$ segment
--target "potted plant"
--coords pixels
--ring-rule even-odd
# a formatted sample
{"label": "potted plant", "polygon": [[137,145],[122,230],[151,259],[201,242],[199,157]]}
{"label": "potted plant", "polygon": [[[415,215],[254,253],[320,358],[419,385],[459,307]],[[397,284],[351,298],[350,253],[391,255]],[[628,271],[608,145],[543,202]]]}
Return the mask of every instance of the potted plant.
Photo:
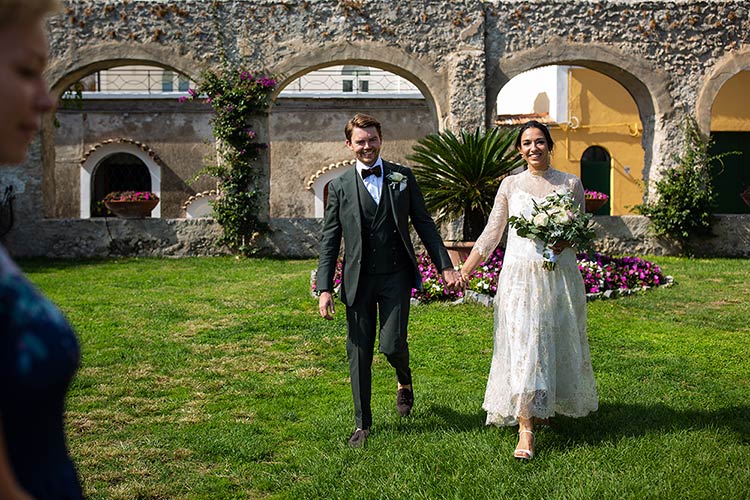
{"label": "potted plant", "polygon": [[436,222],[441,223],[463,217],[463,238],[458,244],[446,243],[454,263],[467,257],[474,242],[484,229],[496,195],[500,180],[513,170],[524,165],[524,161],[513,146],[518,130],[492,128],[485,131],[477,129],[472,133],[462,129],[457,136],[448,130],[435,134],[431,134],[420,140],[413,148],[414,152],[406,158],[416,163],[414,170],[415,176],[424,194],[426,208],[436,215]]}
{"label": "potted plant", "polygon": [[589,213],[593,213],[600,209],[601,207],[605,205],[609,198],[607,194],[600,192],[592,190],[584,190],[585,198],[585,212]]}
{"label": "potted plant", "polygon": [[160,201],[159,197],[153,192],[139,191],[116,191],[108,194],[104,197],[103,201],[106,207],[113,213],[119,217],[126,218],[140,218],[149,217],[152,211]]}

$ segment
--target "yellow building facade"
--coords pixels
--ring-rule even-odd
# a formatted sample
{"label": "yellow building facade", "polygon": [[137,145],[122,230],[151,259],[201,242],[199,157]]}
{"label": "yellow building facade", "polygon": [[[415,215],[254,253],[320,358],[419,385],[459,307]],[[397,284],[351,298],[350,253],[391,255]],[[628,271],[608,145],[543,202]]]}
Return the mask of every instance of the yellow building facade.
{"label": "yellow building facade", "polygon": [[727,81],[721,88],[711,108],[711,132],[750,132],[750,71],[741,71]]}
{"label": "yellow building facade", "polygon": [[[644,154],[642,143],[642,125],[635,101],[619,83],[597,71],[571,66],[568,70],[567,95],[568,122],[553,124],[551,130],[555,145],[553,164],[557,168],[577,175],[582,179],[585,188],[607,192],[610,197],[610,204],[597,214],[622,215],[635,213],[634,207],[642,202],[644,190],[643,174]],[[740,191],[750,188],[750,71],[740,71],[723,85],[712,106],[711,121],[712,154],[739,152],[722,158],[722,164],[716,163],[714,186],[717,196],[717,213],[749,213],[750,209],[739,197]],[[586,154],[593,147],[599,154],[594,162],[587,161]],[[603,168],[605,157],[608,163],[608,177],[602,171],[592,177],[590,172]],[[587,179],[598,179],[599,185],[587,185]]]}
{"label": "yellow building facade", "polygon": [[598,72],[586,68],[570,67],[568,71],[568,123],[559,123],[551,127],[555,148],[552,161],[555,168],[578,175],[584,183],[584,188],[607,192],[611,200],[604,210],[604,214],[622,215],[635,213],[632,207],[643,202],[644,184],[642,180],[644,153],[641,143],[642,125],[635,102],[628,92],[616,81]]}

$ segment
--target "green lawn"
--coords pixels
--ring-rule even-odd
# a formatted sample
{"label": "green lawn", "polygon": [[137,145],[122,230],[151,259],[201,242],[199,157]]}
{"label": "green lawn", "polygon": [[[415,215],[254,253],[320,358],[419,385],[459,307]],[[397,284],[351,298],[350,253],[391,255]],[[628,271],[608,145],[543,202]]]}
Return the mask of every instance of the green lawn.
{"label": "green lawn", "polygon": [[177,260],[147,259],[78,262],[22,261],[30,278],[62,308],[78,332],[83,351],[82,366],[69,394],[67,419],[70,447],[90,499],[393,498],[698,499],[750,498],[750,284],[747,260],[700,260],[653,258],[678,284],[630,297],[589,303],[589,335],[600,398],[600,411],[584,419],[558,418],[554,427],[537,432],[537,457],[527,465],[512,460],[516,430],[485,427],[481,406],[492,349],[492,310],[481,306],[435,304],[413,307],[410,334],[416,397],[413,415],[401,420],[395,410],[395,376],[382,355],[374,360],[374,427],[366,449],[353,451],[345,444],[354,426],[344,342],[344,306],[338,302],[336,321],[323,322],[308,291],[313,261],[243,260],[228,258],[194,258]]}

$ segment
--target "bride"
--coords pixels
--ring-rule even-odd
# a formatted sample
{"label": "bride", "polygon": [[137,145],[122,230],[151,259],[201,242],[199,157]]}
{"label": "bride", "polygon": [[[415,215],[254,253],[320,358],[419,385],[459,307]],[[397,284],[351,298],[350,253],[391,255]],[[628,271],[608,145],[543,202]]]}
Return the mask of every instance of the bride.
{"label": "bride", "polygon": [[[577,266],[575,251],[563,240],[552,246],[557,258],[557,267],[552,271],[543,268],[543,243],[537,239],[521,238],[511,226],[495,301],[494,351],[483,406],[487,413],[487,423],[499,426],[519,425],[519,440],[513,456],[527,461],[534,457],[534,422],[547,419],[557,413],[578,418],[598,409],[598,400],[586,332],[586,300],[584,284]],[[509,216],[530,216],[534,200],[540,201],[551,192],[569,192],[581,206],[584,202],[583,186],[577,177],[551,168],[549,161],[554,143],[546,126],[536,121],[530,121],[521,127],[515,145],[529,167],[522,173],[507,177],[501,182],[487,225],[462,268],[462,280],[465,284],[477,266],[489,256],[501,240]]]}

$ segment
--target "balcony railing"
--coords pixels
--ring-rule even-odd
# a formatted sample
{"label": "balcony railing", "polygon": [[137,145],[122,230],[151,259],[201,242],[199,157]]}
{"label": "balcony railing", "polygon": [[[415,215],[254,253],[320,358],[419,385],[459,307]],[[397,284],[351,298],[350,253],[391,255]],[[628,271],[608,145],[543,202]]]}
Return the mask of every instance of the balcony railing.
{"label": "balcony railing", "polygon": [[309,96],[332,97],[338,97],[355,95],[359,97],[372,96],[385,96],[422,97],[421,93],[417,87],[407,80],[393,73],[375,68],[359,69],[324,68],[310,72],[300,77],[284,88],[280,93],[281,97]]}
{"label": "balcony railing", "polygon": [[[407,80],[393,73],[375,68],[350,69],[346,67],[333,67],[313,71],[302,76],[291,83],[280,93],[280,97],[345,97],[349,96],[383,98],[383,97],[422,98],[422,94],[416,86]],[[85,98],[98,98],[139,95],[152,97],[173,97],[197,86],[184,75],[159,68],[146,68],[120,67],[97,72],[85,77],[64,94],[63,98],[75,98],[79,90]]]}
{"label": "balcony railing", "polygon": [[157,68],[148,69],[125,67],[121,67],[97,72],[85,77],[65,93],[64,98],[73,97],[80,89],[85,95],[106,94],[144,94],[152,96],[165,93],[186,92],[190,88],[195,88],[196,84],[183,75],[175,72]]}

